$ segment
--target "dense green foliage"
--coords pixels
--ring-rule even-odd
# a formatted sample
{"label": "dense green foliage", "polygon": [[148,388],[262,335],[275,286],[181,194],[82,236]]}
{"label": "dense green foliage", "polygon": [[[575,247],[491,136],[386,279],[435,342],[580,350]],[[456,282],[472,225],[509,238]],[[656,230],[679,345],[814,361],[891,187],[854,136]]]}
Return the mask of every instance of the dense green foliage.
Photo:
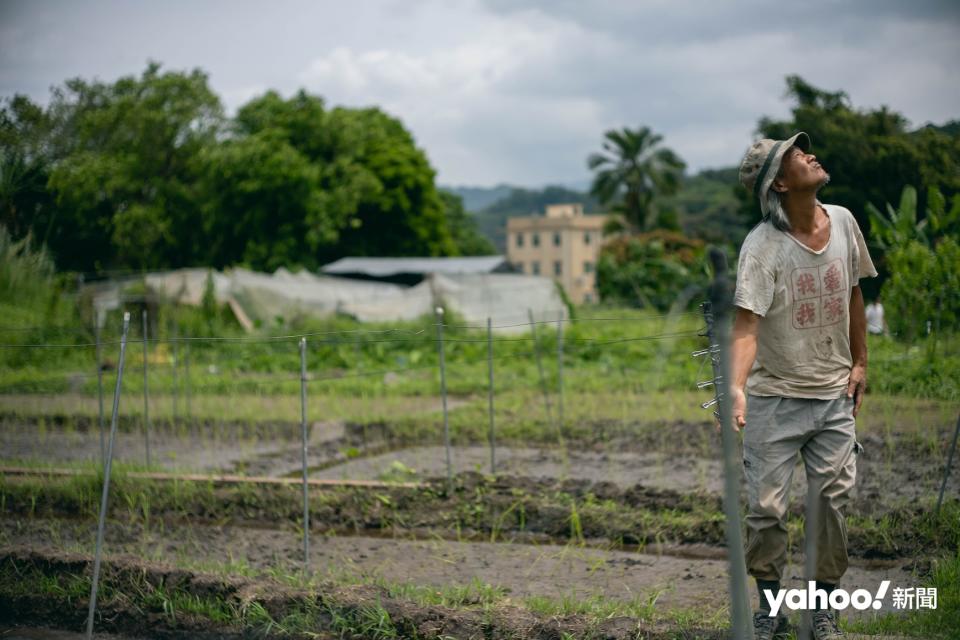
{"label": "dense green foliage", "polygon": [[[906,185],[915,185],[924,196],[931,187],[939,188],[948,199],[960,191],[960,136],[950,127],[924,127],[911,132],[905,117],[884,107],[868,110],[854,109],[847,94],[841,91],[831,92],[814,87],[797,76],[787,77],[787,94],[795,102],[790,119],[782,121],[764,118],[759,121],[758,129],[762,136],[783,139],[798,131],[805,131],[811,136],[813,151],[832,177],[824,189],[823,200],[849,208],[868,236],[871,232],[866,213],[867,203],[896,202]],[[759,219],[759,209],[751,195],[742,189],[738,192],[744,204],[745,217]],[[921,200],[919,210],[926,209],[926,203]]]}
{"label": "dense green foliage", "polygon": [[83,271],[110,269],[150,269],[197,265],[220,266],[240,264],[259,270],[301,266],[312,268],[345,255],[454,255],[488,249],[465,221],[460,204],[438,191],[428,159],[399,121],[377,109],[327,108],[321,98],[301,92],[286,100],[272,91],[249,101],[229,120],[203,72],[164,72],[154,62],[138,77],[128,76],[111,83],[73,79],[53,91],[49,107],[42,108],[21,95],[4,101],[0,110],[0,221],[17,240],[29,234],[48,247],[59,268]]}
{"label": "dense green foliage", "polygon": [[601,251],[597,267],[597,284],[602,299],[617,301],[624,304],[663,311],[673,308],[684,308],[695,299],[703,300],[708,282],[704,243],[675,232],[654,231],[647,233],[617,237],[608,242]]}

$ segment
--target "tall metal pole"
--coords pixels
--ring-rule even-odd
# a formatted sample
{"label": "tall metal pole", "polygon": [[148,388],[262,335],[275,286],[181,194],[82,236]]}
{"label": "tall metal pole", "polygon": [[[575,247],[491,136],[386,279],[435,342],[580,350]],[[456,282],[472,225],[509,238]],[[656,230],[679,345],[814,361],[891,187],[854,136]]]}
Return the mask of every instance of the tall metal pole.
{"label": "tall metal pole", "polygon": [[493,356],[492,322],[490,317],[487,318],[488,366],[488,405],[489,427],[490,465],[491,474],[495,474],[495,428],[494,405],[494,379]]}
{"label": "tall metal pole", "polygon": [[89,602],[86,632],[86,637],[90,640],[93,636],[94,619],[101,563],[101,558],[111,473],[113,451],[117,427],[117,422],[120,396],[130,318],[129,312],[125,312],[123,318],[123,326],[120,352],[114,397],[109,441],[104,468],[104,478],[98,524],[91,591]]}
{"label": "tall metal pole", "polygon": [[172,410],[173,414],[172,421],[175,426],[178,416],[178,399],[179,387],[178,378],[179,356],[179,338],[176,320],[174,317],[173,332],[173,352],[172,405]]}
{"label": "tall metal pole", "polygon": [[945,490],[953,463],[955,450],[960,432],[960,416],[958,416],[957,424],[950,447],[948,457],[948,461],[946,466],[943,480],[941,486],[936,507],[935,515],[939,517]]}
{"label": "tall metal pole", "polygon": [[448,492],[452,492],[452,469],[447,397],[445,377],[445,357],[443,324],[444,326],[444,308],[437,306],[436,311],[438,340],[440,375],[442,404],[444,432],[444,440],[446,455],[447,478]]}
{"label": "tall metal pole", "polygon": [[144,421],[145,455],[147,467],[151,466],[150,439],[149,396],[148,385],[148,313],[145,308],[142,312],[143,361],[143,387]]}
{"label": "tall metal pole", "polygon": [[301,337],[299,342],[301,366],[300,386],[301,396],[301,425],[302,445],[303,511],[304,509],[303,524],[304,569],[305,575],[309,570],[309,538],[310,524],[309,517],[308,484],[307,449],[308,444],[307,421],[307,398],[306,337]]}
{"label": "tall metal pole", "polygon": [[730,296],[725,253],[713,246],[710,251],[710,259],[714,267],[715,277],[711,289],[711,304],[714,314],[713,337],[718,347],[716,387],[721,428],[724,476],[724,505],[730,577],[731,609],[731,627],[736,640],[751,640],[753,636],[747,587],[746,571],[740,521],[739,486],[739,468],[737,458],[737,435],[733,427],[732,407],[729,401],[730,361],[729,335],[730,327]]}
{"label": "tall metal pole", "polygon": [[98,405],[98,420],[100,444],[101,456],[101,464],[105,462],[106,454],[103,389],[103,368],[102,357],[101,328],[102,314],[100,309],[96,309],[94,316],[95,316],[96,365],[97,371]]}
{"label": "tall metal pole", "polygon": [[190,343],[185,341],[184,348],[184,381],[185,403],[185,413],[188,426],[192,426],[191,396],[190,379]]}
{"label": "tall metal pole", "polygon": [[564,401],[563,370],[563,352],[564,348],[563,337],[563,312],[560,310],[557,321],[557,359],[558,381],[558,405],[557,409],[558,417],[558,430],[562,438],[564,431]]}

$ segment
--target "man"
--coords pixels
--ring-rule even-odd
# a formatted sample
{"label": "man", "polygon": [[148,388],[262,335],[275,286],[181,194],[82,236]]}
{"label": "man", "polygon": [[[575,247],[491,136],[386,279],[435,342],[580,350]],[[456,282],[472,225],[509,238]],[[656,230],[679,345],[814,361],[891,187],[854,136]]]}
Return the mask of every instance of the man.
{"label": "man", "polygon": [[868,333],[875,335],[882,335],[886,333],[887,328],[884,316],[884,309],[879,296],[875,300],[867,305],[865,311]]}
{"label": "man", "polygon": [[[754,615],[755,639],[764,640],[783,634],[788,628],[785,616],[772,617],[764,590],[778,593],[787,554],[786,509],[796,456],[799,452],[817,496],[816,585],[829,594],[847,569],[847,540],[844,509],[855,481],[857,444],[853,424],[865,394],[867,361],[864,306],[858,279],[877,275],[855,218],[845,207],[821,204],[816,195],[830,177],[811,152],[809,137],[801,132],[784,141],[760,140],[749,149],[740,168],[740,181],[758,197],[764,220],[749,233],[742,246],[738,266],[732,348],[732,407],[735,429],[743,431],[744,463],[749,502],[745,556],[749,573],[757,579],[761,610]],[[811,614],[814,636],[818,640],[843,637],[833,613],[826,607]]]}

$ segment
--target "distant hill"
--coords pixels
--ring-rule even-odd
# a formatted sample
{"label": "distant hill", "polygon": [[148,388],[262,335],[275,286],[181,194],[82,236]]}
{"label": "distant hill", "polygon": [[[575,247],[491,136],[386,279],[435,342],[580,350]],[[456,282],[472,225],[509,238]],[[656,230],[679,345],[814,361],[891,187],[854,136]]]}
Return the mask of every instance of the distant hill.
{"label": "distant hill", "polygon": [[508,185],[503,184],[492,187],[440,186],[441,189],[455,194],[461,197],[466,211],[474,213],[481,211],[495,202],[508,196],[515,187]]}

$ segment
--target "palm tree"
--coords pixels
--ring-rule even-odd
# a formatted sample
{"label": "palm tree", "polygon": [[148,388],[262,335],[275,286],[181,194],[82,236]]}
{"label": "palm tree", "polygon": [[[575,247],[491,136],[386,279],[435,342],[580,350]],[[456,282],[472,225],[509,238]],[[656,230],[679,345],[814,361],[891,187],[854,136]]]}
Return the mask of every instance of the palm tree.
{"label": "palm tree", "polygon": [[678,190],[685,163],[669,148],[656,148],[663,138],[646,127],[633,130],[626,128],[606,131],[602,153],[592,153],[587,162],[589,168],[595,172],[590,192],[612,210],[622,214],[627,222],[636,230],[646,231],[658,226],[658,212],[655,202],[658,197],[673,195]]}

